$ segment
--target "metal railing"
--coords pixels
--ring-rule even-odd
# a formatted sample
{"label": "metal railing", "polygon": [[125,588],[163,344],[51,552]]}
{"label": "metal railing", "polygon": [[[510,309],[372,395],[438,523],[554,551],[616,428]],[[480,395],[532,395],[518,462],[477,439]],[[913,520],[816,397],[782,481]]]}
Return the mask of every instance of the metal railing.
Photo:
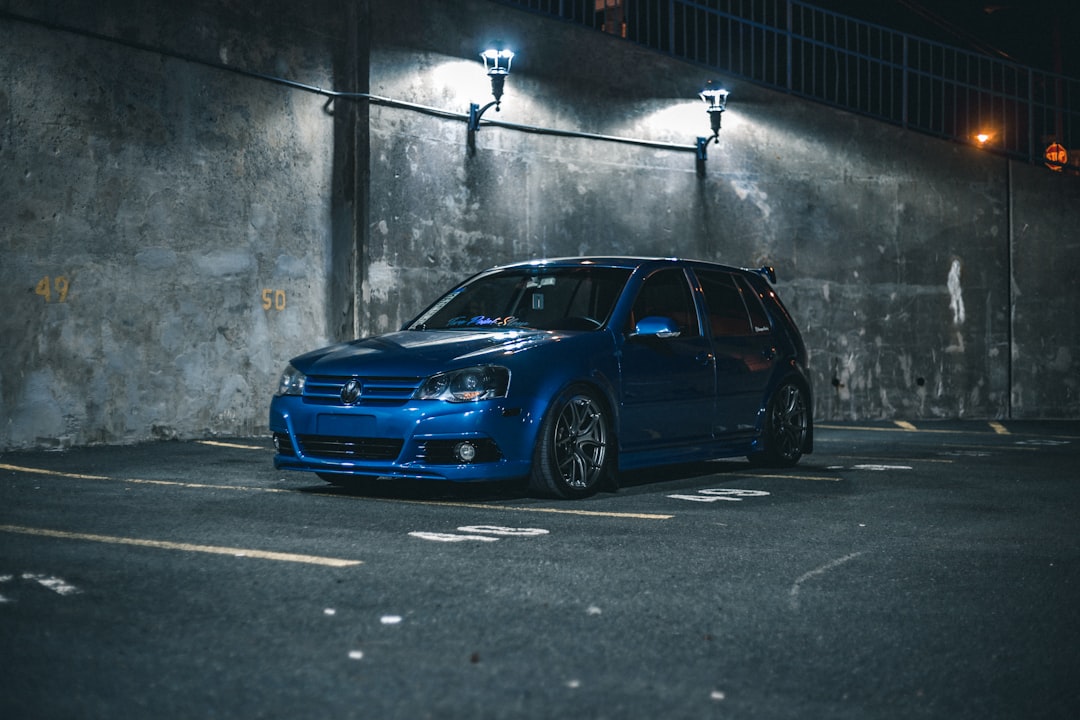
{"label": "metal railing", "polygon": [[963,50],[815,7],[797,0],[496,0],[623,37],[632,42],[724,74],[741,77],[758,84],[931,135],[969,144],[1031,163],[1045,162],[1049,148],[1055,144],[1080,152],[1080,81],[979,53]]}

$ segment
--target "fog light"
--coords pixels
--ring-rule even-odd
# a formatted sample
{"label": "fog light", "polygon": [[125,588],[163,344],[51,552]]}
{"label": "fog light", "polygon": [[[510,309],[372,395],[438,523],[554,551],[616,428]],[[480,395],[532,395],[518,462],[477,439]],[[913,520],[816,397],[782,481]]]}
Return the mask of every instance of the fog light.
{"label": "fog light", "polygon": [[454,451],[457,458],[460,462],[466,463],[470,463],[476,458],[477,452],[476,446],[469,442],[460,442],[455,446]]}

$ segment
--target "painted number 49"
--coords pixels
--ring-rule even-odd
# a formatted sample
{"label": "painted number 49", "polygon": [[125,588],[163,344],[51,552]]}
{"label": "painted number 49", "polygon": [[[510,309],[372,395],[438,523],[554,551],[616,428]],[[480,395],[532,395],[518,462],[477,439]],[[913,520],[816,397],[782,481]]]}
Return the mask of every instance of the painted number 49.
{"label": "painted number 49", "polygon": [[70,286],[68,278],[61,276],[57,276],[53,278],[46,276],[39,281],[35,287],[35,294],[43,297],[46,303],[53,302],[53,296],[54,290],[56,295],[56,302],[65,303]]}
{"label": "painted number 49", "polygon": [[769,492],[758,490],[749,490],[720,488],[721,489],[707,489],[699,490],[697,494],[679,494],[669,495],[670,498],[699,502],[716,502],[720,501],[739,502],[744,498],[751,497],[758,497],[769,496]]}

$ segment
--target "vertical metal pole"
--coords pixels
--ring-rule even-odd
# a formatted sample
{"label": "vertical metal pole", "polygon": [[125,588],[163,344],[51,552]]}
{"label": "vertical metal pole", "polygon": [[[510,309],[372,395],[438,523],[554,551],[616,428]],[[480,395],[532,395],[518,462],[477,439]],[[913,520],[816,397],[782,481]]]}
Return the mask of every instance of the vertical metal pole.
{"label": "vertical metal pole", "polygon": [[795,11],[792,7],[792,0],[787,0],[787,92],[790,93],[795,90],[795,80],[794,59],[792,55],[795,51],[795,27],[792,22],[795,16]]}
{"label": "vertical metal pole", "polygon": [[668,52],[674,55],[675,51],[675,16],[674,1],[668,3],[668,44]]}
{"label": "vertical metal pole", "polygon": [[1013,418],[1013,402],[1014,384],[1013,367],[1014,339],[1015,291],[1013,275],[1014,246],[1015,240],[1013,217],[1013,176],[1012,159],[1006,157],[1006,216],[1008,251],[1007,255],[1008,291],[1007,376],[1007,402],[1006,411],[1008,420]]}
{"label": "vertical metal pole", "polygon": [[787,0],[786,7],[787,59],[786,67],[787,81],[787,90],[790,94],[793,90],[793,13],[792,0]]}
{"label": "vertical metal pole", "polygon": [[1028,150],[1027,157],[1028,163],[1033,164],[1036,162],[1035,128],[1035,119],[1034,115],[1035,111],[1034,88],[1035,84],[1034,69],[1028,68],[1028,98],[1027,102],[1028,108]]}
{"label": "vertical metal pole", "polygon": [[909,100],[910,84],[909,51],[909,38],[906,34],[902,36],[903,47],[902,56],[902,95],[901,106],[902,127],[907,129],[909,124]]}

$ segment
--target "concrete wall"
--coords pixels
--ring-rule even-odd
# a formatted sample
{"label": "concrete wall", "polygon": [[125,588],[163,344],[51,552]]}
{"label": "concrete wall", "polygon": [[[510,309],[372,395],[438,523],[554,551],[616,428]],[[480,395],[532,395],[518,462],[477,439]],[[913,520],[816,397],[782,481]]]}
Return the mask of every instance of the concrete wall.
{"label": "concrete wall", "polygon": [[[806,331],[817,387],[818,418],[1080,417],[1076,271],[1080,181],[810,104],[724,77],[732,93],[721,136],[700,173],[689,147],[709,126],[696,92],[709,73],[592,32],[480,0],[281,3],[58,2],[0,1],[0,328],[5,360],[0,366],[0,449],[261,432],[275,375],[290,356],[335,339],[395,328],[460,276],[501,261],[582,253],[677,254],[746,265],[774,264],[781,278],[779,290]],[[484,126],[469,151],[464,120],[373,103],[338,100],[231,71],[240,69],[345,91],[362,91],[458,113],[491,97],[476,52],[496,38],[519,49],[501,112],[484,116],[513,123],[673,143],[669,149]],[[16,19],[12,15],[67,25],[92,35]]]}
{"label": "concrete wall", "polygon": [[[820,419],[1078,416],[1076,309],[1080,293],[1069,279],[1080,267],[1075,228],[1080,216],[1080,181],[1041,168],[1010,165],[999,157],[805,102],[730,78],[721,78],[732,92],[719,145],[712,145],[703,175],[687,154],[590,140],[544,137],[500,127],[481,129],[471,156],[462,124],[384,108],[372,112],[372,234],[366,247],[365,327],[377,332],[398,326],[431,296],[425,283],[433,277],[445,285],[479,264],[577,253],[678,254],[748,266],[775,265],[781,292],[806,334],[817,390],[816,413]],[[707,132],[708,122],[695,93],[711,74],[588,31],[481,2],[447,4],[414,0],[373,15],[380,39],[372,51],[372,92],[456,110],[490,97],[473,57],[482,44],[499,37],[518,49],[499,120],[529,125],[684,144]]]}
{"label": "concrete wall", "polygon": [[[265,426],[267,395],[281,363],[298,348],[327,340],[335,122],[315,96],[166,55],[8,18],[0,19],[0,299],[4,362],[0,366],[0,448],[63,445],[222,433],[255,433]],[[0,9],[226,65],[333,86],[340,31],[336,2],[308,3],[302,13],[286,3],[206,3],[1,3]]]}

